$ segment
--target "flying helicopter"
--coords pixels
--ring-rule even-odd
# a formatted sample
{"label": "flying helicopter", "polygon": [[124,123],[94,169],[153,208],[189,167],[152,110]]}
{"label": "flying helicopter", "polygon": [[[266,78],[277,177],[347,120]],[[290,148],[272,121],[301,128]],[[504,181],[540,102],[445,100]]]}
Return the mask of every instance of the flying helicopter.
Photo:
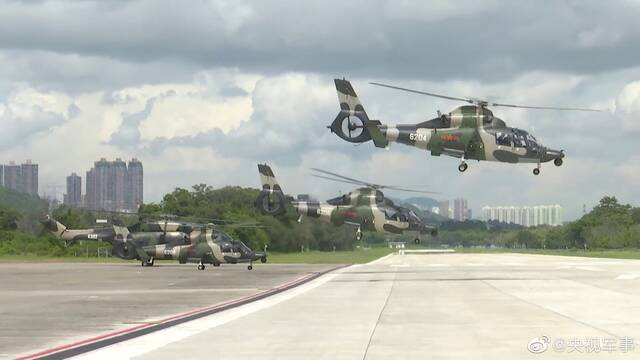
{"label": "flying helicopter", "polygon": [[163,220],[141,224],[149,231],[135,232],[130,232],[128,227],[118,224],[87,229],[68,229],[61,223],[47,215],[40,222],[59,239],[69,243],[82,240],[97,241],[104,241],[112,244],[112,255],[127,260],[140,260],[142,266],[153,266],[155,259],[168,260],[176,260],[180,263],[198,263],[198,270],[204,270],[207,263],[217,267],[224,263],[234,264],[241,263],[248,263],[248,269],[252,270],[254,261],[268,262],[266,252],[252,250],[241,241],[230,237],[216,225],[211,223],[201,224]]}
{"label": "flying helicopter", "polygon": [[360,186],[361,187],[341,196],[323,202],[302,200],[300,195],[297,201],[285,195],[270,166],[266,164],[257,164],[262,184],[262,190],[256,200],[256,209],[263,214],[277,216],[285,214],[289,203],[293,207],[299,216],[298,222],[305,216],[340,226],[344,224],[357,227],[355,237],[357,241],[361,240],[364,231],[400,234],[406,233],[415,236],[414,243],[419,244],[421,235],[426,234],[437,237],[438,227],[425,224],[414,212],[406,208],[394,204],[392,200],[384,196],[382,189],[433,194],[432,192],[371,183],[344,176],[320,169],[311,169],[318,173],[312,176],[329,180]]}
{"label": "flying helicopter", "polygon": [[415,124],[390,126],[383,124],[378,120],[371,120],[357,96],[350,82],[343,79],[334,79],[341,110],[328,128],[339,137],[348,142],[361,143],[372,140],[376,147],[386,148],[390,142],[397,142],[431,152],[432,156],[446,155],[461,159],[458,170],[464,173],[468,167],[466,160],[490,161],[513,163],[528,163],[537,164],[532,173],[539,176],[541,163],[552,161],[557,166],[562,166],[565,155],[563,150],[555,150],[544,146],[531,134],[524,130],[507,126],[503,120],[495,116],[487,107],[502,107],[547,110],[576,111],[601,111],[597,109],[517,105],[493,102],[479,99],[443,95],[373,82],[373,85],[444,99],[466,102],[471,105],[459,106],[447,114],[438,113],[436,118]]}

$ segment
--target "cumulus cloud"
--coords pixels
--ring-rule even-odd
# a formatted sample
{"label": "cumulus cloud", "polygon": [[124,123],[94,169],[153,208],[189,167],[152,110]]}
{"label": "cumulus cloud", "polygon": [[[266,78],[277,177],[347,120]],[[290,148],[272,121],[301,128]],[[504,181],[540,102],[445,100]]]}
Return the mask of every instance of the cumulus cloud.
{"label": "cumulus cloud", "polygon": [[635,81],[626,85],[616,99],[615,104],[615,113],[619,116],[622,121],[622,126],[624,130],[635,132],[640,131],[640,81]]}
{"label": "cumulus cloud", "polygon": [[39,92],[33,89],[23,86],[21,86],[12,92],[4,103],[0,103],[0,124],[2,124],[2,130],[0,133],[0,147],[3,149],[11,148],[17,144],[23,144],[30,141],[32,137],[41,133],[49,131],[52,128],[63,123],[68,118],[75,113],[75,109],[67,97]]}
{"label": "cumulus cloud", "polygon": [[[310,178],[308,168],[319,167],[382,183],[428,186],[443,193],[440,198],[467,197],[476,211],[483,205],[561,203],[569,218],[580,215],[582,204],[594,204],[603,193],[613,193],[628,201],[637,197],[636,147],[640,110],[640,64],[637,59],[640,31],[636,24],[640,7],[632,1],[605,7],[598,1],[528,3],[496,0],[474,1],[332,1],[311,4],[294,1],[239,1],[213,0],[182,4],[140,0],[124,2],[74,1],[7,2],[0,13],[0,157],[5,161],[31,158],[40,163],[41,183],[61,183],[68,173],[85,171],[100,157],[140,158],[146,167],[145,197],[153,202],[175,187],[204,182],[217,186],[232,184],[257,187],[256,162],[271,162],[287,191],[330,197],[351,188]],[[531,176],[531,166],[472,162],[466,174],[459,175],[455,158],[437,157],[397,144],[384,151],[368,143],[356,146],[339,140],[326,129],[339,110],[332,78],[344,76],[351,80],[370,116],[389,124],[414,123],[435,117],[436,111],[447,112],[461,104],[370,86],[371,80],[456,96],[468,96],[518,104],[603,108],[603,113],[550,112],[495,108],[493,113],[511,125],[530,131],[547,146],[564,149],[568,156],[563,167],[545,166],[540,177]]]}
{"label": "cumulus cloud", "polygon": [[[263,1],[257,2],[217,0],[196,2],[186,6],[177,2],[166,2],[160,6],[154,0],[140,0],[131,2],[64,1],[12,2],[4,4],[0,19],[0,46],[23,60],[18,66],[31,63],[46,67],[52,75],[29,65],[25,77],[32,77],[35,70],[41,76],[51,76],[53,85],[59,85],[62,77],[85,84],[87,66],[108,60],[116,75],[113,81],[126,82],[126,74],[149,81],[156,81],[147,68],[155,68],[156,75],[170,81],[181,75],[179,69],[194,67],[239,67],[258,73],[279,73],[283,71],[347,73],[352,76],[382,76],[427,79],[475,78],[484,80],[507,79],[532,70],[569,72],[584,74],[634,66],[640,32],[635,22],[640,12],[639,6],[632,2],[621,2],[604,8],[599,1],[533,3],[491,0],[479,1],[433,1],[427,4],[419,1],[328,1],[312,4],[295,1]],[[45,53],[61,66],[49,66],[31,56],[32,52]],[[136,62],[139,74],[126,65]],[[75,76],[69,64],[75,64],[79,72]],[[171,62],[176,68],[166,67]]]}

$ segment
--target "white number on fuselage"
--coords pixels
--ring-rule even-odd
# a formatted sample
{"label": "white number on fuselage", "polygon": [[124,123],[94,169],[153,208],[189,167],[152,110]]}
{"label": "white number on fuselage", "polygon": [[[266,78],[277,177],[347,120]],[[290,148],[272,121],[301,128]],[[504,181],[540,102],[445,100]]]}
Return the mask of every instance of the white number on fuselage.
{"label": "white number on fuselage", "polygon": [[427,135],[425,134],[414,133],[410,133],[409,135],[409,139],[412,141],[426,141],[427,139]]}

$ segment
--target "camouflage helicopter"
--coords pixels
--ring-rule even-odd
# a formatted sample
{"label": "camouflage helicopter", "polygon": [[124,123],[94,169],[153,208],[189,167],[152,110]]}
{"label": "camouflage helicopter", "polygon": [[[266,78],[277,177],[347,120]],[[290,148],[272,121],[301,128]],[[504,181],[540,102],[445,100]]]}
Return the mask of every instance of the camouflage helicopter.
{"label": "camouflage helicopter", "polygon": [[241,241],[232,238],[223,231],[217,225],[209,224],[199,224],[163,221],[151,222],[142,225],[149,231],[137,232],[130,232],[128,228],[120,224],[88,229],[67,229],[64,225],[47,215],[41,222],[52,233],[58,238],[68,243],[83,240],[109,242],[112,246],[112,253],[117,257],[127,260],[138,259],[142,266],[154,266],[154,259],[169,260],[176,260],[180,263],[198,263],[198,270],[204,270],[207,263],[217,267],[224,263],[234,264],[239,263],[249,263],[248,269],[252,270],[254,261],[267,262],[267,253],[259,251],[253,251]]}
{"label": "camouflage helicopter", "polygon": [[301,196],[296,200],[290,197],[286,197],[271,168],[266,164],[257,164],[262,184],[262,190],[256,200],[256,209],[263,214],[277,216],[286,214],[287,203],[293,207],[299,216],[298,222],[305,216],[319,219],[337,226],[345,224],[357,227],[355,238],[358,241],[362,239],[363,231],[392,233],[397,234],[407,233],[412,235],[416,244],[420,242],[420,236],[427,233],[435,237],[438,231],[436,227],[424,224],[420,218],[411,210],[394,204],[392,200],[385,197],[381,189],[426,193],[431,192],[370,183],[319,169],[311,169],[321,174],[312,175],[320,178],[362,186],[351,192],[323,202],[301,200]]}
{"label": "camouflage helicopter", "polygon": [[471,104],[458,107],[446,115],[438,112],[438,117],[416,124],[391,126],[382,124],[379,120],[370,120],[355,92],[350,82],[343,79],[334,79],[341,110],[333,122],[327,127],[339,137],[351,143],[362,143],[372,139],[376,147],[386,148],[390,142],[396,142],[430,151],[432,156],[446,155],[462,159],[457,170],[465,172],[468,166],[465,160],[492,161],[511,163],[532,163],[538,165],[533,170],[533,175],[539,175],[541,163],[553,161],[556,166],[562,166],[565,155],[563,150],[554,150],[541,145],[533,135],[522,129],[508,127],[504,121],[493,115],[487,106],[534,109],[578,111],[601,111],[596,109],[535,106],[529,106],[490,102],[473,98],[454,97],[372,82],[373,85],[450,100],[461,101]]}

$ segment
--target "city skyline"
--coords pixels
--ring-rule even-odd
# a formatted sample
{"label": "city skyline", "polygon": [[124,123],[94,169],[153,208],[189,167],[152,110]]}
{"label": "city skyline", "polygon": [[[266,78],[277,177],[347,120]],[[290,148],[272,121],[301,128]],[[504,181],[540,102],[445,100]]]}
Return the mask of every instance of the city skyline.
{"label": "city skyline", "polygon": [[0,165],[0,185],[1,185],[12,190],[38,196],[39,176],[38,164],[34,163],[30,160],[26,160],[26,162],[21,164],[17,164],[13,161],[11,161],[6,165]]}
{"label": "city skyline", "polygon": [[132,158],[128,163],[119,158],[109,161],[104,158],[94,162],[94,166],[85,173],[85,195],[80,194],[78,203],[78,192],[82,190],[81,177],[74,173],[67,177],[67,191],[65,195],[65,204],[72,206],[80,206],[92,210],[125,211],[136,212],[138,208],[143,202],[143,191],[144,187],[143,174],[143,164],[136,158]]}
{"label": "city skyline", "polygon": [[[429,210],[434,213],[449,219],[462,222],[462,221],[471,220],[472,218],[472,209],[468,207],[468,201],[463,198],[455,198],[453,201],[447,200],[438,201],[438,206],[434,206]],[[453,207],[450,206],[451,202],[453,202]]]}
{"label": "city skyline", "polygon": [[561,205],[555,205],[514,206],[484,206],[482,209],[482,220],[487,221],[498,221],[503,223],[514,224],[528,227],[542,225],[558,226],[563,224],[563,209]]}

